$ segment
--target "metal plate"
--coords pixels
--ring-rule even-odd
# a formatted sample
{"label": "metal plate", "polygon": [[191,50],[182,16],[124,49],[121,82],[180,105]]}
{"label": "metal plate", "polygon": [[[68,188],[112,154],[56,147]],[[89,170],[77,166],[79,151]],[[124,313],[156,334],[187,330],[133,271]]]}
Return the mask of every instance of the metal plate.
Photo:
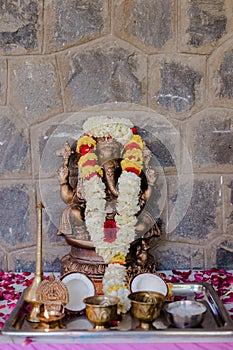
{"label": "metal plate", "polygon": [[122,321],[116,326],[104,331],[95,331],[92,325],[87,319],[85,315],[81,316],[66,317],[61,321],[63,328],[53,329],[46,327],[36,323],[31,323],[26,320],[26,306],[22,296],[17,305],[6,322],[2,330],[2,334],[8,336],[37,338],[42,336],[47,338],[51,337],[57,339],[67,337],[77,338],[80,341],[97,341],[103,339],[108,339],[112,342],[115,340],[129,342],[133,341],[136,342],[142,339],[148,342],[160,339],[161,336],[168,340],[171,337],[179,336],[190,341],[190,336],[199,337],[233,336],[233,323],[227,311],[212,286],[207,283],[193,283],[186,283],[174,284],[172,289],[173,295],[176,299],[185,297],[189,300],[197,300],[203,303],[207,306],[207,311],[201,325],[195,328],[187,328],[183,329],[177,328],[172,328],[167,322],[162,311],[160,317],[152,324],[157,328],[149,331],[141,330],[137,330],[138,321],[132,317],[129,312],[123,316]]}

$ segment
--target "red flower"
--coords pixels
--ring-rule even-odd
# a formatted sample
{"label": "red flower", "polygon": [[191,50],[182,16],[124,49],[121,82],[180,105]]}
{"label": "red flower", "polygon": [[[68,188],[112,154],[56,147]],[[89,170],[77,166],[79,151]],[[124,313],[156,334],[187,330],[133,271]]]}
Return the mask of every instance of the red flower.
{"label": "red flower", "polygon": [[138,177],[140,175],[140,171],[137,169],[132,167],[129,167],[125,168],[125,171],[130,172],[134,172]]}
{"label": "red flower", "polygon": [[137,128],[135,126],[131,128],[131,129],[133,133],[133,134],[137,134]]}
{"label": "red flower", "polygon": [[93,147],[89,147],[89,146],[85,144],[85,145],[80,146],[80,150],[79,155],[82,156],[83,156],[89,152],[92,151]]}
{"label": "red flower", "polygon": [[96,176],[100,178],[101,178],[101,175],[95,171],[95,172],[92,173],[88,176],[85,178],[88,180],[93,177]]}
{"label": "red flower", "polygon": [[119,229],[116,225],[116,223],[113,219],[109,219],[105,221],[104,226],[104,241],[107,242],[114,242],[116,238],[116,234]]}

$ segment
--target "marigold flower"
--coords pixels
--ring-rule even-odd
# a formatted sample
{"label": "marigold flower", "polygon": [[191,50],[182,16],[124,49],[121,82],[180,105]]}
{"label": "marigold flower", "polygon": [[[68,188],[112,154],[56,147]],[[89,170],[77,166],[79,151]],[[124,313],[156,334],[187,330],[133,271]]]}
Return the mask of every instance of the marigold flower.
{"label": "marigold flower", "polygon": [[78,165],[80,168],[84,165],[82,164],[90,160],[96,160],[96,163],[98,159],[97,158],[96,154],[93,152],[89,152],[91,153],[88,153],[84,155],[80,158],[78,162]]}
{"label": "marigold flower", "polygon": [[143,167],[141,167],[143,166],[135,162],[131,161],[127,159],[123,159],[121,162],[121,164],[122,170],[126,170],[126,168],[133,168],[131,169],[135,168],[140,173]]}
{"label": "marigold flower", "polygon": [[114,264],[115,263],[124,264],[126,263],[126,259],[124,255],[120,253],[116,254],[115,253],[114,258],[113,256],[110,260],[110,263]]}
{"label": "marigold flower", "polygon": [[77,143],[77,145],[76,150],[78,154],[80,152],[80,148],[85,145],[91,148],[96,149],[96,142],[93,137],[92,137],[88,135],[84,135],[80,137]]}
{"label": "marigold flower", "polygon": [[138,146],[139,144],[139,146],[142,150],[144,146],[142,139],[139,135],[134,135],[134,133],[132,137],[131,137],[130,141],[125,144],[124,147],[125,148],[132,143],[136,143]]}

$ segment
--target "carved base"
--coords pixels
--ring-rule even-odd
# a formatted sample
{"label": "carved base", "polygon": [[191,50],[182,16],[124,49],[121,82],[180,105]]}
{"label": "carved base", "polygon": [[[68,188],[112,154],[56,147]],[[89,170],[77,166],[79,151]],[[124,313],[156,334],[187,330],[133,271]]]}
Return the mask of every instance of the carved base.
{"label": "carved base", "polygon": [[[61,273],[62,275],[73,272],[82,273],[84,274],[92,280],[95,286],[96,292],[98,294],[102,294],[102,281],[107,265],[101,257],[96,253],[94,249],[81,248],[76,246],[71,246],[71,250],[69,254],[65,255],[61,260]],[[149,245],[145,244],[145,240],[139,239],[131,247],[130,253],[128,254],[127,259],[126,267],[127,271],[127,284],[129,285],[132,278],[141,273],[157,273],[156,269],[156,265],[153,257],[149,254],[148,249]]]}
{"label": "carved base", "polygon": [[[99,259],[96,253],[90,250],[87,250],[87,256],[84,255],[81,259],[77,256],[79,252],[77,248],[72,247],[70,253],[64,256],[61,260],[61,274],[63,275],[72,272],[76,272],[84,274],[92,280],[95,286],[96,292],[98,294],[102,294],[102,281],[105,271],[106,265],[103,260]],[[83,248],[82,251],[83,254]]]}

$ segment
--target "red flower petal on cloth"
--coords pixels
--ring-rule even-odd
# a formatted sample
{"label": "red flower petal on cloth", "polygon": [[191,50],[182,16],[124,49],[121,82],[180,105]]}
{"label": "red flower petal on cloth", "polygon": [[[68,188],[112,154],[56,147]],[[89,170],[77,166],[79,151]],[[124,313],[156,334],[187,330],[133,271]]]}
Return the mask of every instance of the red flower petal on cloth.
{"label": "red flower petal on cloth", "polygon": [[4,296],[4,300],[11,300],[12,298],[12,294],[6,293]]}
{"label": "red flower petal on cloth", "polygon": [[223,298],[222,300],[224,304],[228,304],[233,302],[233,297],[228,297],[230,298]]}
{"label": "red flower petal on cloth", "polygon": [[28,280],[25,280],[23,284],[23,286],[30,286],[32,282],[34,279],[34,277]]}
{"label": "red flower petal on cloth", "polygon": [[23,343],[23,345],[27,345],[33,342],[33,340],[29,338],[26,338]]}
{"label": "red flower petal on cloth", "polygon": [[23,272],[23,274],[22,272],[23,276],[30,276],[31,274],[31,272]]}
{"label": "red flower petal on cloth", "polygon": [[17,303],[11,303],[13,304],[8,304],[8,306],[11,310],[14,309]]}
{"label": "red flower petal on cloth", "polygon": [[204,294],[202,293],[195,293],[195,300],[200,299],[202,299],[204,296]]}

